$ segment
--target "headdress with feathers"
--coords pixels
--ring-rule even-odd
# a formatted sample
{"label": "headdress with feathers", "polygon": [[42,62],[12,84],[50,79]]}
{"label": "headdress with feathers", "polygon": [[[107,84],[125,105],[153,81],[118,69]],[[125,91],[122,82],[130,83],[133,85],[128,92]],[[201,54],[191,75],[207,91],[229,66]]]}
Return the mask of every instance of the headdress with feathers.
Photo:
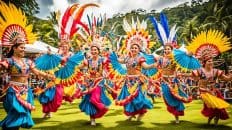
{"label": "headdress with feathers", "polygon": [[74,4],[67,8],[59,22],[59,35],[60,39],[64,41],[68,41],[73,38],[74,34],[76,34],[79,30],[80,32],[80,28],[81,28],[88,32],[86,33],[91,33],[89,32],[88,31],[88,26],[84,23],[81,20],[81,19],[86,8],[91,6],[100,7],[96,4],[92,3],[90,3],[82,5],[78,4]]}
{"label": "headdress with feathers", "polygon": [[123,28],[125,31],[127,35],[125,36],[125,40],[123,40],[123,44],[120,50],[121,52],[122,53],[123,53],[130,49],[131,45],[136,44],[139,46],[142,51],[144,51],[148,48],[151,48],[154,44],[154,42],[150,42],[150,37],[148,33],[148,31],[146,31],[147,27],[147,25],[146,21],[143,20],[141,23],[138,17],[136,22],[132,16],[131,26],[126,19],[127,18],[124,18],[123,23]]}
{"label": "headdress with feathers", "polygon": [[100,17],[96,17],[92,14],[91,16],[87,15],[88,23],[86,27],[86,28],[79,29],[81,30],[77,32],[78,37],[77,39],[79,43],[85,46],[89,46],[90,47],[94,46],[100,49],[102,49],[103,46],[106,45],[106,41],[107,39],[103,33],[103,28],[105,24],[106,20],[106,16],[104,15],[100,15]]}
{"label": "headdress with feathers", "polygon": [[10,46],[14,45],[16,43],[25,43],[27,44],[32,43],[37,39],[36,35],[32,33],[33,26],[27,24],[27,19],[25,13],[20,9],[19,9],[14,5],[10,3],[8,5],[2,1],[0,1],[0,11],[3,17],[0,17],[0,31],[1,41],[3,45]]}
{"label": "headdress with feathers", "polygon": [[160,15],[160,23],[157,21],[155,17],[150,16],[150,19],[154,27],[158,37],[160,41],[163,46],[167,45],[171,45],[174,48],[178,47],[177,46],[176,33],[178,29],[177,27],[176,29],[176,24],[170,29],[169,30],[168,20],[165,14],[161,12]]}
{"label": "headdress with feathers", "polygon": [[227,37],[221,32],[217,30],[209,30],[207,31],[203,31],[193,38],[192,42],[186,47],[188,51],[193,52],[195,56],[199,58],[201,60],[207,60],[213,57],[215,57],[219,55],[221,53],[227,51],[231,49],[231,46],[229,42],[229,38]]}

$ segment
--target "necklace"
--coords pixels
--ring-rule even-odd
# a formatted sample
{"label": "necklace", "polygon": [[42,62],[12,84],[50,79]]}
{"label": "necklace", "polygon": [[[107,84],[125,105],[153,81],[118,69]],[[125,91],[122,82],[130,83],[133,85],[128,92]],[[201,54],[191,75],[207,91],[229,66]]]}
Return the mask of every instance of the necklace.
{"label": "necklace", "polygon": [[98,57],[95,59],[92,58],[92,68],[95,68],[95,70],[98,66]]}
{"label": "necklace", "polygon": [[21,69],[21,71],[24,75],[26,72],[26,64],[24,59],[22,58],[17,58],[13,57],[13,59],[16,63]]}
{"label": "necklace", "polygon": [[203,68],[203,70],[202,68],[203,72],[205,75],[207,79],[211,79],[214,75],[213,74],[213,69],[212,69],[209,71],[207,71],[207,70]]}

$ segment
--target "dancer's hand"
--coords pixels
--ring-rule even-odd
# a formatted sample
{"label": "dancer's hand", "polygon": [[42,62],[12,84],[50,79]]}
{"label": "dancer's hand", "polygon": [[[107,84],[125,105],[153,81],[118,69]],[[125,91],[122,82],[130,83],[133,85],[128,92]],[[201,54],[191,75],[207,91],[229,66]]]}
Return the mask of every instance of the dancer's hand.
{"label": "dancer's hand", "polygon": [[52,54],[51,49],[48,45],[47,47],[47,54],[50,55]]}
{"label": "dancer's hand", "polygon": [[189,51],[187,53],[188,56],[193,56],[193,52]]}
{"label": "dancer's hand", "polygon": [[0,67],[7,67],[8,65],[7,61],[5,60],[1,61],[0,62]]}

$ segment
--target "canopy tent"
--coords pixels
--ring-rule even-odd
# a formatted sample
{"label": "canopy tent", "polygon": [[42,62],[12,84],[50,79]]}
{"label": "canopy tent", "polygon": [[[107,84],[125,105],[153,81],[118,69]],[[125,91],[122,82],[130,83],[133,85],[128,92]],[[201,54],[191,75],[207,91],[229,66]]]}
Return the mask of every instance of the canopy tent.
{"label": "canopy tent", "polygon": [[32,44],[26,44],[26,46],[24,47],[26,47],[25,51],[28,53],[46,53],[48,50],[48,46],[50,48],[52,53],[57,53],[58,49],[54,47],[52,47],[52,46],[40,41],[37,41]]}

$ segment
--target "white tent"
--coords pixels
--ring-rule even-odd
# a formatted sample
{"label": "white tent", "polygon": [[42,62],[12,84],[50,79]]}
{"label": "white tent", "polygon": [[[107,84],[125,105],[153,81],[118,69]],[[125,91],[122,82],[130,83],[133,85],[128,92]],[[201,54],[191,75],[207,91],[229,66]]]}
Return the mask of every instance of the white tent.
{"label": "white tent", "polygon": [[58,49],[54,47],[52,47],[52,46],[40,41],[37,41],[32,44],[26,44],[26,46],[24,47],[26,47],[25,51],[29,53],[47,53],[48,49],[48,46],[50,48],[52,53],[57,53]]}

